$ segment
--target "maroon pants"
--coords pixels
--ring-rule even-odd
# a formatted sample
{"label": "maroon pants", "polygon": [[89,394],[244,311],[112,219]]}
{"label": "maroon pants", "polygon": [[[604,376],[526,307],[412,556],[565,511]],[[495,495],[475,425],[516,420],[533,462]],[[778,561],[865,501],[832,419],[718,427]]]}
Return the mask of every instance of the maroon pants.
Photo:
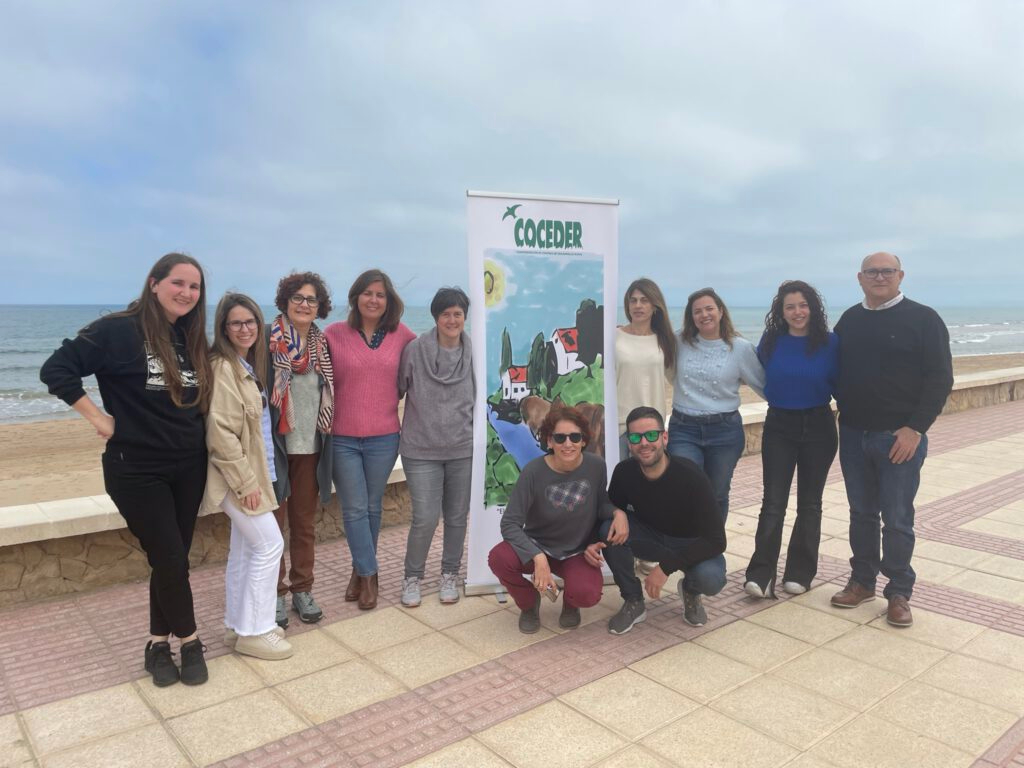
{"label": "maroon pants", "polygon": [[320,454],[288,454],[288,470],[291,494],[274,513],[283,535],[288,526],[288,550],[291,566],[288,580],[290,587],[285,582],[286,571],[285,558],[281,557],[277,595],[281,596],[291,592],[310,592],[313,586],[314,552],[315,539],[314,524],[319,498],[319,490],[316,475]]}
{"label": "maroon pants", "polygon": [[[563,597],[565,607],[590,607],[596,604],[602,597],[603,576],[601,570],[587,563],[582,553],[563,560],[548,558],[551,572],[562,578],[564,584]],[[490,568],[521,610],[531,609],[535,604],[538,593],[532,582],[526,579],[523,574],[531,574],[535,571],[532,559],[524,564],[509,543],[502,541],[490,551],[488,559]]]}

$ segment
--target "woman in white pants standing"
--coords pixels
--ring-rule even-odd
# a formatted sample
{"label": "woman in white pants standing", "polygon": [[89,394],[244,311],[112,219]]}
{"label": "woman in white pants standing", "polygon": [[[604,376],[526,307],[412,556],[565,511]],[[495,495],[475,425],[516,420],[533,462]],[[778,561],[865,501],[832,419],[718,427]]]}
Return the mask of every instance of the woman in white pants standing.
{"label": "woman in white pants standing", "polygon": [[257,304],[244,294],[226,293],[216,309],[212,358],[213,389],[206,421],[209,462],[204,508],[221,508],[231,520],[231,535],[226,573],[225,644],[242,654],[269,660],[286,659],[294,653],[275,620],[278,569],[284,541],[272,511],[278,506],[272,485],[275,475],[269,410],[261,377],[267,369],[263,317]]}

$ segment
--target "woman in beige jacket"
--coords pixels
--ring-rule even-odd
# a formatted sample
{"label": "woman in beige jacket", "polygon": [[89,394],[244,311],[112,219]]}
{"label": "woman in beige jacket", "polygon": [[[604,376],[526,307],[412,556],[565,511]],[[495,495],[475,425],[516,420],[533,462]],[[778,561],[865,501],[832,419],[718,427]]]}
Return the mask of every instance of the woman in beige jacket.
{"label": "woman in beige jacket", "polygon": [[206,423],[206,438],[209,455],[208,476],[203,509],[223,509],[232,522],[226,578],[225,643],[239,653],[269,660],[291,657],[293,650],[275,621],[275,610],[278,564],[283,551],[283,539],[272,511],[278,506],[272,484],[275,474],[269,412],[261,377],[267,369],[263,317],[257,304],[244,294],[226,293],[216,309],[212,362],[213,387]]}

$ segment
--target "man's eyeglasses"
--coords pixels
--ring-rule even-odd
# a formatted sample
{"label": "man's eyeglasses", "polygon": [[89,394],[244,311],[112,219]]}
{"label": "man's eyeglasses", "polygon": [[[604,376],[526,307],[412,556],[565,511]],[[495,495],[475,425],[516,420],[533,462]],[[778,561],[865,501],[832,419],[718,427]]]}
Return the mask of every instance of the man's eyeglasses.
{"label": "man's eyeglasses", "polygon": [[574,432],[572,433],[553,433],[551,436],[555,443],[560,445],[565,443],[568,439],[572,444],[577,444],[581,442],[583,438],[582,432]]}
{"label": "man's eyeglasses", "polygon": [[233,331],[237,332],[243,329],[250,330],[255,330],[257,327],[257,321],[253,318],[245,320],[226,321],[226,326]]}
{"label": "man's eyeglasses", "polygon": [[659,438],[662,433],[663,435],[664,430],[651,430],[643,432],[627,432],[627,439],[630,444],[639,445],[645,438],[648,443],[655,443]]}
{"label": "man's eyeglasses", "polygon": [[883,268],[879,269],[873,268],[862,270],[862,274],[866,277],[873,280],[880,277],[886,280],[890,279],[900,271],[894,268]]}
{"label": "man's eyeglasses", "polygon": [[288,299],[291,303],[297,306],[301,306],[304,302],[306,304],[311,308],[318,307],[319,301],[316,296],[306,296],[299,294],[294,294]]}

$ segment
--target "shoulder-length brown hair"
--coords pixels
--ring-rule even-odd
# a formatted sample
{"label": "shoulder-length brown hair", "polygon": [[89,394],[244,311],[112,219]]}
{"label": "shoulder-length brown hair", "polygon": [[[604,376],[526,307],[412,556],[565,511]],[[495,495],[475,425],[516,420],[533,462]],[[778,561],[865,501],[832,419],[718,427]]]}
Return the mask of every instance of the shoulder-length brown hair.
{"label": "shoulder-length brown hair", "polygon": [[719,326],[719,333],[722,340],[731,348],[733,339],[740,335],[734,329],[729,312],[723,301],[713,288],[706,287],[690,294],[683,315],[683,326],[680,336],[681,340],[694,347],[696,339],[699,334],[692,316],[693,304],[700,298],[709,297],[714,300],[721,313],[721,318]]}
{"label": "shoulder-length brown hair", "polygon": [[573,407],[556,405],[551,408],[542,422],[538,431],[538,442],[543,450],[548,451],[548,442],[558,422],[562,420],[572,421],[579,429],[583,436],[582,445],[584,449],[593,439],[588,420],[579,410]]}
{"label": "shoulder-length brown hair", "polygon": [[[139,298],[131,302],[125,310],[110,315],[138,317],[144,341],[161,362],[168,391],[172,401],[178,408],[187,408],[198,405],[204,413],[208,406],[211,390],[209,347],[205,331],[206,323],[206,289],[204,272],[198,261],[192,257],[181,253],[169,253],[160,258],[149,271]],[[184,331],[186,352],[197,377],[197,395],[194,401],[185,402],[180,368],[166,316],[152,290],[152,285],[166,278],[174,267],[185,263],[196,268],[200,275],[200,295],[195,307],[175,323]]]}
{"label": "shoulder-length brown hair", "polygon": [[316,314],[317,319],[326,319],[333,308],[329,288],[318,273],[308,272],[294,272],[282,278],[278,284],[275,299],[275,305],[282,314],[287,316],[288,306],[291,297],[297,293],[303,285],[311,284],[314,288],[318,302]]}
{"label": "shoulder-length brown hair", "polygon": [[368,286],[375,282],[382,282],[387,296],[387,308],[378,325],[390,333],[397,329],[404,311],[404,305],[388,275],[379,269],[374,268],[364,272],[356,278],[349,290],[348,294],[349,312],[347,320],[350,327],[359,330],[362,326],[362,320],[358,307],[358,299]]}
{"label": "shoulder-length brown hair", "polygon": [[212,354],[229,361],[237,368],[237,374],[242,375],[237,353],[228,336],[226,324],[230,311],[239,305],[252,313],[257,323],[257,338],[246,354],[246,360],[253,369],[254,376],[261,388],[265,390],[267,365],[267,346],[263,315],[257,303],[246,295],[240,293],[226,292],[216,307],[214,325],[214,337],[212,345]]}
{"label": "shoulder-length brown hair", "polygon": [[652,280],[644,276],[633,281],[626,290],[624,297],[624,305],[626,317],[631,321],[629,309],[629,301],[631,294],[635,291],[639,291],[649,300],[653,308],[651,323],[651,327],[657,337],[658,345],[663,355],[665,371],[670,371],[674,369],[676,353],[675,337],[671,324],[665,299],[658,285]]}

